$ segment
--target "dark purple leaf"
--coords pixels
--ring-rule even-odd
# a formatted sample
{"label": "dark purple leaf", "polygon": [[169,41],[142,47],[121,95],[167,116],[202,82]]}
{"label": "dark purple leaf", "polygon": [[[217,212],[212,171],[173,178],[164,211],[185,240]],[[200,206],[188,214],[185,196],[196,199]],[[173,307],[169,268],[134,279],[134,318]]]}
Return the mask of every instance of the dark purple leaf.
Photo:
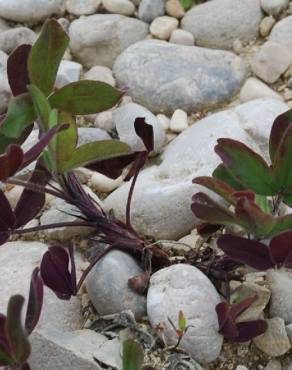
{"label": "dark purple leaf", "polygon": [[270,243],[270,252],[271,258],[275,265],[279,266],[280,267],[289,263],[292,259],[292,231],[288,231],[288,232],[283,233],[273,238]]}
{"label": "dark purple leaf", "polygon": [[21,94],[27,92],[27,87],[30,83],[27,64],[28,62],[28,57],[31,49],[31,45],[23,44],[16,48],[10,55],[7,62],[7,72],[9,84],[11,88],[13,95],[16,96]]}
{"label": "dark purple leaf", "polygon": [[202,177],[197,177],[191,181],[195,184],[197,184],[205,187],[219,195],[223,198],[230,203],[235,205],[236,204],[236,200],[233,195],[235,191],[235,190],[223,181],[212,177],[204,176],[200,176]]}
{"label": "dark purple leaf", "polygon": [[278,116],[277,117],[274,122],[271,130],[269,143],[269,147],[270,157],[273,162],[277,150],[286,132],[286,131],[292,123],[292,110],[289,110],[284,113]]}
{"label": "dark purple leaf", "polygon": [[72,295],[76,295],[76,286],[72,286],[72,281],[74,280],[71,275],[74,271],[74,266],[73,271],[69,272],[69,255],[66,249],[58,246],[54,246],[49,248],[49,249],[43,256],[41,264],[41,276],[46,286],[47,286],[61,299],[65,300],[69,300]]}
{"label": "dark purple leaf", "polygon": [[217,231],[223,226],[221,225],[212,224],[206,223],[201,223],[196,226],[196,229],[199,235],[203,237],[208,237],[215,233]]}
{"label": "dark purple leaf", "polygon": [[266,270],[273,267],[274,263],[272,262],[270,257],[269,248],[265,245],[255,240],[251,240],[247,239],[237,236],[226,234],[218,238],[217,244],[220,249],[223,250],[226,255],[231,258],[235,261],[248,265],[258,270]]}
{"label": "dark purple leaf", "polygon": [[39,321],[43,303],[43,295],[44,291],[42,278],[40,276],[40,271],[39,267],[36,267],[32,274],[30,286],[29,296],[26,314],[25,323],[25,328],[28,335],[30,335]]}
{"label": "dark purple leaf", "polygon": [[12,355],[12,351],[10,347],[9,340],[7,337],[6,326],[6,318],[4,315],[0,314],[0,366],[7,366],[13,363]]}
{"label": "dark purple leaf", "polygon": [[254,320],[256,321],[252,321],[242,322],[237,324],[238,332],[239,332],[238,336],[235,340],[237,341],[235,342],[246,342],[264,333],[267,329],[267,324],[265,320]]}
{"label": "dark purple leaf", "polygon": [[219,333],[223,334],[225,338],[234,338],[238,336],[238,330],[236,325],[234,319],[230,313],[230,305],[226,302],[222,302],[218,304],[217,303],[216,309],[219,325]]}
{"label": "dark purple leaf", "polygon": [[145,118],[136,118],[134,124],[136,134],[140,137],[143,142],[145,147],[149,154],[154,148],[154,137],[153,126],[148,124],[145,122]]}
{"label": "dark purple leaf", "polygon": [[145,164],[147,160],[148,156],[148,152],[144,151],[145,152],[137,152],[137,154],[133,163],[124,179],[124,181],[129,181],[132,177],[137,176],[142,168]]}
{"label": "dark purple leaf", "polygon": [[9,145],[5,153],[5,154],[0,155],[0,181],[4,181],[8,178],[15,174],[20,168],[23,160],[23,152],[20,146],[15,144],[10,144],[12,145]]}
{"label": "dark purple leaf", "polygon": [[[27,224],[31,220],[40,212],[43,207],[45,203],[45,193],[42,193],[28,189],[24,189],[18,201],[14,212],[16,219],[15,228],[18,228]],[[29,184],[36,184],[39,186],[46,186],[50,179],[51,175],[42,164],[40,161],[38,161],[31,177],[30,176]]]}
{"label": "dark purple leaf", "polygon": [[254,297],[249,297],[243,300],[237,304],[234,304],[231,306],[230,313],[234,320],[242,313],[247,309],[256,301],[258,297],[256,296],[252,296]]}
{"label": "dark purple leaf", "polygon": [[28,363],[24,363],[26,364],[23,364],[20,370],[31,370],[31,369]]}
{"label": "dark purple leaf", "polygon": [[10,205],[10,204],[7,199],[2,190],[0,190],[0,245],[4,244],[9,238],[11,230],[14,227],[15,223],[15,217]]}

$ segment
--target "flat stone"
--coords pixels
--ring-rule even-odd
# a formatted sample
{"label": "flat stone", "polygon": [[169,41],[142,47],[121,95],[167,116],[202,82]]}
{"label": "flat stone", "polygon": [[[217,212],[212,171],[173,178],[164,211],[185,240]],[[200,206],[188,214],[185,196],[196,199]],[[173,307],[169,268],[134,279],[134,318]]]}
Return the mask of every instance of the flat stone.
{"label": "flat stone", "polygon": [[41,21],[53,15],[60,15],[63,11],[63,0],[38,0],[37,2],[34,0],[0,0],[0,17],[9,20],[16,22],[27,22],[36,23]]}
{"label": "flat stone", "polygon": [[252,78],[248,78],[242,87],[240,91],[240,98],[241,102],[245,102],[256,99],[268,97],[266,98],[272,98],[282,100],[284,99],[276,92],[267,85],[258,79],[256,78],[250,77]]}
{"label": "flat stone", "polygon": [[84,15],[88,15],[96,13],[99,8],[101,4],[101,0],[66,0],[65,4],[67,12],[78,16]]}
{"label": "flat stone", "polygon": [[31,45],[35,42],[37,37],[35,33],[31,29],[24,27],[16,27],[18,28],[13,28],[6,31],[0,33],[0,49],[4,52],[10,54],[14,49],[23,44],[31,44]]}
{"label": "flat stone", "polygon": [[278,22],[277,23],[273,28],[271,33],[269,37],[269,40],[287,47],[289,50],[291,54],[292,52],[292,41],[291,37],[292,31],[292,15],[289,16],[284,18]]}
{"label": "flat stone", "polygon": [[135,11],[135,6],[131,1],[127,0],[102,0],[102,3],[104,7],[107,11],[112,13],[119,14],[127,16],[132,16]]}
{"label": "flat stone", "polygon": [[161,112],[170,113],[179,108],[187,112],[195,112],[206,108],[210,108],[230,99],[239,89],[245,77],[245,69],[242,59],[230,52],[178,45],[156,40],[147,40],[135,44],[126,49],[118,58],[113,69],[117,82],[119,86],[127,86],[129,95],[138,103],[157,113]]}
{"label": "flat stone", "polygon": [[146,22],[151,22],[156,18],[160,16],[164,15],[165,9],[165,0],[141,0],[139,7],[138,13],[138,17],[142,20]]}
{"label": "flat stone", "polygon": [[187,31],[179,29],[174,29],[176,30],[172,31],[171,36],[169,42],[177,44],[189,46],[193,46],[195,42],[193,34]]}
{"label": "flat stone", "polygon": [[[34,268],[40,265],[42,256],[47,250],[47,245],[39,242],[26,242],[20,241],[18,242],[10,242],[1,246],[0,251],[0,258],[2,269],[2,273],[0,279],[1,293],[0,312],[6,314],[7,304],[11,295],[20,294],[26,298],[26,304],[28,296],[31,275]],[[61,300],[49,289],[45,287],[44,302],[40,320],[37,326],[37,330],[44,330],[53,329],[65,332],[79,329],[82,324],[82,318],[80,308],[80,300],[76,297],[72,297],[70,301],[65,301]],[[75,257],[77,269],[77,275],[81,276],[81,268],[84,262],[80,254],[75,253]]]}
{"label": "flat stone", "polygon": [[291,346],[285,328],[285,324],[283,319],[279,317],[274,317],[274,318],[266,320],[268,325],[267,331],[263,334],[253,339],[254,344],[262,351],[269,356],[274,357],[281,356],[290,350]]}
{"label": "flat stone", "polygon": [[173,17],[166,16],[162,16],[154,19],[150,26],[150,31],[153,36],[161,40],[169,40],[171,34],[174,30],[178,28],[179,23],[177,19]]}
{"label": "flat stone", "polygon": [[261,0],[261,6],[262,8],[267,14],[277,16],[286,8],[288,7],[289,1],[290,0]]}
{"label": "flat stone", "polygon": [[72,22],[69,29],[70,43],[70,48],[73,56],[87,68],[91,68],[95,65],[103,65],[111,67],[115,60],[122,51],[132,44],[145,38],[148,32],[148,25],[139,20],[115,14],[97,14],[78,19]]}
{"label": "flat stone", "polygon": [[80,146],[84,144],[96,141],[112,140],[109,134],[104,130],[99,128],[87,127],[82,127],[78,128],[78,142],[77,146]]}
{"label": "flat stone", "polygon": [[195,6],[190,10],[186,14],[182,20],[182,28],[193,33],[196,41],[196,45],[205,47],[223,49],[231,49],[235,40],[238,39],[245,43],[257,38],[259,25],[263,16],[261,10],[259,0],[213,0]]}
{"label": "flat stone", "polygon": [[[231,109],[214,114],[208,116],[187,129],[168,145],[160,159],[160,164],[152,166],[142,171],[138,178],[133,196],[131,212],[133,226],[145,235],[153,235],[157,240],[164,239],[177,240],[188,233],[198,221],[190,210],[191,197],[198,191],[202,191],[202,187],[196,187],[192,182],[193,178],[199,176],[210,176],[220,161],[213,150],[218,138],[227,137],[240,141],[251,147],[268,159],[268,138],[273,121],[280,114],[288,109],[286,104],[278,100],[265,98],[256,100],[243,104]],[[130,183],[125,183],[107,197],[104,204],[107,209],[113,209],[117,218],[124,221],[126,205]]]}
{"label": "flat stone", "polygon": [[100,315],[106,315],[121,312],[125,310],[131,310],[135,316],[137,320],[141,319],[146,313],[146,298],[142,295],[135,293],[128,285],[128,281],[129,279],[142,273],[142,270],[134,259],[129,255],[118,250],[115,250],[110,252],[95,265],[88,275],[86,281],[86,285],[89,296],[95,308]]}
{"label": "flat stone", "polygon": [[159,336],[164,339],[167,345],[176,345],[177,339],[174,330],[170,324],[168,318],[177,326],[179,310],[182,310],[187,321],[187,325],[191,325],[181,341],[180,347],[190,354],[194,359],[200,362],[210,362],[216,359],[222,348],[223,338],[218,332],[218,321],[215,309],[216,305],[221,301],[218,293],[208,278],[199,270],[193,266],[182,264],[178,264],[160,270],[152,275],[147,297],[147,310],[150,323],[153,328],[160,326],[164,328],[162,332],[158,332]]}
{"label": "flat stone", "polygon": [[252,60],[251,65],[252,70],[257,76],[263,80],[268,83],[272,83],[276,82],[279,78],[288,68],[292,62],[292,54],[286,47],[274,42],[268,41],[261,47]]}
{"label": "flat stone", "polygon": [[142,141],[138,136],[135,131],[134,124],[136,118],[141,117],[145,118],[146,123],[151,125],[153,127],[154,137],[154,152],[159,152],[162,148],[165,142],[165,132],[159,121],[157,119],[152,113],[142,106],[134,103],[130,103],[118,108],[113,111],[113,118],[114,124],[118,133],[120,140],[126,143],[131,147],[133,151],[138,151],[145,150],[145,147]]}
{"label": "flat stone", "polygon": [[66,60],[62,60],[60,64],[56,79],[55,86],[60,89],[61,88],[68,84],[78,81],[80,79],[80,75],[82,70],[82,65],[76,62]]}

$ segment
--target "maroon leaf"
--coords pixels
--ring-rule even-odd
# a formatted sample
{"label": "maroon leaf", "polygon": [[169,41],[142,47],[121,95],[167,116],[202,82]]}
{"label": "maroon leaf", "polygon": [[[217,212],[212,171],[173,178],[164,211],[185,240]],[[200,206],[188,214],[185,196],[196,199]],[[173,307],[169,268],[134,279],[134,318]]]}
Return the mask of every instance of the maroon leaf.
{"label": "maroon leaf", "polygon": [[74,279],[71,275],[75,271],[74,262],[71,261],[71,273],[69,270],[69,255],[66,249],[58,246],[54,246],[49,248],[49,249],[43,256],[40,269],[41,269],[41,276],[46,286],[47,286],[61,299],[65,300],[69,300],[72,295],[76,295],[77,286],[71,286]]}
{"label": "maroon leaf", "polygon": [[237,324],[238,331],[239,333],[237,338],[236,339],[237,342],[245,342],[250,340],[264,333],[267,329],[267,324],[265,320],[254,320],[256,321],[252,321],[242,322]]}
{"label": "maroon leaf", "polygon": [[200,176],[202,177],[197,177],[192,181],[194,184],[198,184],[207,188],[219,195],[223,198],[230,203],[235,205],[236,204],[236,200],[233,195],[235,192],[235,190],[223,181],[219,179],[212,177],[204,176]]}
{"label": "maroon leaf", "polygon": [[0,155],[0,181],[4,181],[8,178],[13,175],[20,169],[23,159],[23,152],[20,146],[15,144],[10,144],[12,145],[9,145],[5,153],[5,154]]}
{"label": "maroon leaf", "polygon": [[199,235],[203,237],[208,237],[215,233],[217,231],[223,226],[221,225],[212,224],[206,223],[202,223],[198,225],[197,224],[196,228]]}
{"label": "maroon leaf", "polygon": [[274,264],[270,257],[269,248],[265,245],[255,240],[251,240],[236,236],[227,234],[218,238],[217,244],[220,249],[223,250],[226,255],[234,260],[241,263],[246,264],[258,270],[266,270],[273,267]]}
{"label": "maroon leaf", "polygon": [[145,118],[136,118],[134,124],[136,134],[140,137],[143,142],[145,147],[149,154],[154,148],[154,139],[153,126],[148,124],[145,122]]}
{"label": "maroon leaf", "polygon": [[216,309],[219,325],[219,333],[223,334],[225,338],[236,338],[238,335],[238,330],[235,322],[230,312],[230,305],[226,302],[222,302],[218,304],[217,303]]}
{"label": "maroon leaf", "polygon": [[246,298],[237,304],[232,305],[231,310],[230,308],[230,313],[234,320],[242,313],[247,309],[256,301],[258,297],[255,295],[256,296]]}
{"label": "maroon leaf", "polygon": [[43,282],[40,276],[40,271],[39,267],[36,267],[32,274],[30,288],[29,297],[26,314],[25,323],[25,328],[28,335],[30,335],[39,321],[43,303]]}
{"label": "maroon leaf", "polygon": [[16,96],[21,94],[27,92],[27,87],[30,83],[27,64],[28,62],[28,57],[31,49],[31,45],[23,44],[14,50],[10,55],[7,62],[7,72],[9,84],[11,88],[13,95]]}
{"label": "maroon leaf", "polygon": [[278,116],[277,117],[274,122],[271,130],[269,143],[269,147],[270,157],[273,162],[277,150],[286,132],[286,131],[292,123],[292,110],[289,110],[284,113]]}
{"label": "maroon leaf", "polygon": [[6,330],[6,317],[2,314],[0,314],[0,366],[7,366],[13,363],[12,356],[12,352]]}
{"label": "maroon leaf", "polygon": [[273,238],[270,243],[270,252],[271,258],[275,265],[279,267],[283,266],[281,265],[286,265],[291,263],[292,259],[292,231],[288,231],[288,232],[283,233]]}

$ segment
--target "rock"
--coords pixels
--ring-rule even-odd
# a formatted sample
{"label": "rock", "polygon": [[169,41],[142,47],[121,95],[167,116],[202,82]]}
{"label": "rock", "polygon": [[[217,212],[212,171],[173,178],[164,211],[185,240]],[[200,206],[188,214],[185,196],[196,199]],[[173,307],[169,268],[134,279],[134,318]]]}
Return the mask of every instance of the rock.
{"label": "rock", "polygon": [[262,18],[262,14],[259,0],[213,0],[196,6],[187,12],[182,21],[182,28],[193,33],[196,41],[196,45],[206,47],[222,49],[231,49],[235,40],[238,39],[245,43],[256,38],[258,33],[258,29]]}
{"label": "rock", "polygon": [[[34,268],[39,266],[43,255],[47,251],[47,247],[44,243],[28,241],[30,242],[17,241],[7,243],[1,246],[0,253],[0,258],[2,269],[2,273],[0,278],[1,290],[0,312],[6,314],[7,303],[11,295],[18,294],[22,294],[26,299],[26,304],[28,295],[31,275]],[[82,319],[80,309],[80,298],[72,297],[70,301],[65,301],[61,300],[49,289],[45,287],[44,302],[43,308],[40,320],[37,326],[37,330],[45,330],[52,329],[59,330],[63,332],[68,331],[80,329],[82,323]],[[75,257],[77,268],[78,278],[81,273],[81,267],[84,263],[80,254],[75,253]]]}
{"label": "rock", "polygon": [[142,106],[135,103],[130,103],[113,111],[113,118],[114,124],[118,133],[120,140],[128,144],[134,151],[138,151],[145,150],[145,147],[142,141],[135,132],[134,123],[136,118],[141,117],[145,118],[146,123],[152,125],[154,133],[154,151],[159,152],[162,148],[165,142],[165,133],[163,128],[160,123],[152,113]]}
{"label": "rock", "polygon": [[78,63],[71,61],[66,60],[62,60],[59,67],[58,73],[56,79],[55,86],[59,89],[66,85],[79,80],[82,69],[82,65]]}
{"label": "rock", "polygon": [[84,74],[84,79],[97,81],[101,81],[106,83],[112,86],[115,86],[116,83],[114,78],[113,77],[111,69],[107,67],[103,66],[93,66],[89,71]]}
{"label": "rock", "polygon": [[153,21],[156,18],[160,16],[164,15],[165,9],[165,0],[141,0],[139,7],[138,14],[139,18],[144,21],[149,23]]}
{"label": "rock", "polygon": [[173,114],[170,121],[170,130],[174,132],[179,133],[183,131],[187,128],[188,128],[188,118],[186,112],[180,109],[177,109]]}
{"label": "rock", "polygon": [[128,281],[129,279],[142,273],[142,270],[134,259],[129,255],[118,250],[115,250],[110,252],[97,263],[88,275],[86,282],[87,290],[91,300],[98,313],[101,315],[106,315],[121,312],[125,310],[131,310],[138,321],[146,314],[146,298],[142,295],[135,293],[128,285]]}
{"label": "rock", "polygon": [[292,324],[290,324],[286,326],[286,331],[289,339],[292,345]]}
{"label": "rock", "polygon": [[169,42],[182,45],[193,46],[195,42],[194,37],[190,32],[183,30],[179,29],[175,29],[171,34],[171,36]]}
{"label": "rock", "polygon": [[270,360],[264,370],[282,370],[281,362],[277,360]]}
{"label": "rock", "polygon": [[292,55],[286,47],[278,44],[274,42],[268,41],[261,47],[252,60],[251,65],[252,70],[257,76],[263,80],[268,83],[272,83],[276,82],[281,75],[287,70],[289,66],[292,62]]}
{"label": "rock", "polygon": [[5,113],[7,109],[12,93],[6,76],[2,74],[0,76],[0,114]]}
{"label": "rock", "polygon": [[99,8],[101,4],[101,0],[66,0],[65,4],[67,12],[71,14],[79,16],[84,15],[88,15],[96,13]]}
{"label": "rock", "polygon": [[99,192],[107,193],[111,192],[121,185],[123,181],[121,177],[119,177],[116,179],[112,179],[103,175],[103,174],[96,172],[95,172],[89,181],[89,185],[92,190]]}
{"label": "rock", "polygon": [[98,14],[78,19],[72,22],[69,29],[70,43],[70,49],[75,58],[83,64],[86,68],[90,68],[96,65],[104,65],[110,67],[121,52],[132,44],[145,38],[148,31],[148,26],[143,22],[136,19],[114,14]]}
{"label": "rock", "polygon": [[114,129],[113,115],[112,110],[108,110],[108,111],[101,112],[97,114],[94,122],[94,126],[105,130],[108,131],[110,131]]}
{"label": "rock", "polygon": [[270,15],[277,16],[286,8],[288,7],[289,1],[290,0],[261,0],[261,6],[264,11],[268,14]]}
{"label": "rock", "polygon": [[179,311],[182,310],[187,321],[187,325],[191,326],[186,333],[180,343],[180,347],[190,354],[196,360],[204,363],[214,361],[219,354],[221,350],[223,340],[222,336],[218,333],[218,321],[215,308],[220,301],[219,295],[209,279],[199,270],[193,266],[182,264],[178,264],[160,270],[152,275],[147,297],[147,308],[148,316],[151,326],[155,328],[160,325],[164,327],[163,333],[158,332],[158,335],[163,338],[167,345],[175,345],[177,341],[177,337],[168,319],[169,317],[176,326],[177,324]]}
{"label": "rock", "polygon": [[153,112],[172,113],[175,109],[180,108],[187,112],[194,112],[217,105],[231,98],[239,89],[245,76],[245,68],[241,59],[230,52],[178,45],[156,40],[146,40],[131,46],[121,54],[115,63],[113,69],[118,85],[128,87],[128,93],[134,101],[145,106]]}
{"label": "rock", "polygon": [[101,346],[95,350],[94,354],[94,358],[104,365],[108,366],[114,369],[121,370],[122,370],[123,366],[122,361],[122,346],[121,342],[119,338],[115,338],[111,340],[108,340]]}
{"label": "rock", "polygon": [[268,327],[267,331],[263,334],[253,339],[254,344],[262,351],[269,356],[273,357],[277,357],[282,355],[289,351],[291,347],[285,328],[284,320],[279,317],[274,317],[274,318],[266,320]]}
{"label": "rock", "polygon": [[291,37],[292,29],[292,15],[281,20],[274,26],[269,38],[269,40],[287,47],[289,50],[291,54],[292,52],[292,41]]}
{"label": "rock", "polygon": [[248,79],[247,79],[240,92],[240,98],[241,102],[247,102],[247,101],[256,99],[261,98],[268,97],[276,99],[283,100],[281,96],[267,85],[258,79],[252,77]]}
{"label": "rock", "polygon": [[56,330],[44,331],[38,330],[31,335],[32,351],[29,361],[32,370],[50,370],[54,369],[71,370],[100,370],[102,369],[94,359],[94,354],[97,348],[98,348],[108,341],[106,337],[92,330],[85,329],[72,332],[64,333]]}
{"label": "rock", "polygon": [[257,296],[257,300],[245,311],[237,317],[237,322],[247,321],[251,321],[259,319],[268,303],[271,295],[270,291],[268,288],[249,282],[245,282],[239,286],[234,292],[232,292],[231,298],[232,302],[239,302],[247,298]]}
{"label": "rock", "polygon": [[181,4],[180,0],[168,0],[166,3],[165,8],[167,15],[180,19],[184,16],[185,12],[183,7]]}
{"label": "rock", "polygon": [[166,116],[163,114],[158,114],[156,117],[160,123],[161,125],[164,129],[166,132],[169,129],[170,125],[170,119]]}
{"label": "rock", "polygon": [[259,29],[260,35],[263,37],[267,37],[270,33],[272,29],[276,22],[275,18],[271,17],[273,16],[269,16],[264,18],[263,19],[260,24]]}
{"label": "rock", "polygon": [[240,365],[238,365],[235,370],[249,370],[246,366]]}
{"label": "rock", "polygon": [[102,0],[102,3],[104,7],[108,12],[129,16],[133,15],[133,14],[135,10],[135,6],[131,1],[127,0]]}
{"label": "rock", "polygon": [[[14,49],[23,44],[33,44],[36,40],[37,36],[36,36],[35,32],[34,32],[28,28],[24,27],[16,27],[18,28],[13,28],[6,31],[0,33],[0,49],[4,52],[8,54],[10,54]],[[0,3],[0,8],[1,6],[1,1]]]}
{"label": "rock", "polygon": [[4,19],[0,18],[0,32],[2,32],[6,31],[10,29],[10,27],[6,21]]}
{"label": "rock", "polygon": [[152,35],[156,38],[163,40],[167,40],[170,38],[172,31],[173,31],[178,28],[179,23],[177,19],[172,17],[166,16],[160,16],[162,17],[158,17],[153,20],[150,26],[150,31]]}
{"label": "rock", "polygon": [[37,23],[53,15],[60,15],[63,11],[63,0],[38,0],[37,2],[34,0],[0,0],[0,17],[4,18],[11,21],[24,23],[25,22]]}
{"label": "rock", "polygon": [[79,129],[78,127],[78,146],[85,144],[90,142],[107,140],[111,140],[110,136],[106,131],[99,128],[80,127]]}
{"label": "rock", "polygon": [[278,316],[285,320],[286,324],[292,324],[292,293],[290,288],[292,281],[292,272],[288,270],[284,269],[274,270],[272,269],[268,271],[267,278],[270,285],[271,292],[270,311],[270,316]]}
{"label": "rock", "polygon": [[[203,189],[192,184],[192,179],[197,176],[210,176],[215,168],[220,162],[214,151],[214,147],[218,138],[229,137],[243,142],[268,159],[268,139],[273,120],[288,109],[286,104],[278,100],[266,98],[252,101],[228,110],[213,114],[199,121],[187,129],[168,145],[160,159],[160,165],[154,165],[142,171],[138,178],[133,197],[131,212],[133,226],[142,233],[146,235],[152,235],[156,240],[163,239],[176,240],[185,235],[193,228],[197,221],[190,209],[191,197],[198,191]],[[130,184],[125,183],[106,198],[104,204],[107,209],[114,209],[115,214],[118,219],[124,220],[126,203]]]}

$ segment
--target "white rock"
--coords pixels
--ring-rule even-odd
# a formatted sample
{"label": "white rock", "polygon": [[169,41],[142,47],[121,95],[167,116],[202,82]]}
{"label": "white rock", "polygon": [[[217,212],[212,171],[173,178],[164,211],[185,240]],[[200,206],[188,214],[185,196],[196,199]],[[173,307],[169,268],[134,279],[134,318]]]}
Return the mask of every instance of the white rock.
{"label": "white rock", "polygon": [[174,132],[179,133],[183,131],[187,128],[188,128],[188,120],[187,113],[180,109],[177,109],[173,114],[170,121],[170,130]]}
{"label": "white rock", "polygon": [[251,64],[252,70],[257,76],[263,80],[268,83],[272,83],[276,82],[281,75],[287,70],[289,66],[292,62],[292,55],[286,47],[281,45],[274,42],[268,41],[261,47],[253,59]]}
{"label": "white rock", "polygon": [[145,38],[148,32],[148,26],[143,22],[139,20],[115,14],[97,14],[81,18],[76,20],[71,23],[69,31],[70,41],[70,48],[73,56],[86,67],[90,68],[95,65],[104,65],[111,67],[113,63],[119,54],[130,45]]}
{"label": "white rock", "polygon": [[107,67],[103,66],[97,66],[99,65],[92,67],[91,69],[84,74],[84,79],[88,80],[101,81],[106,83],[112,86],[115,86],[116,84],[115,80],[112,73],[111,69]]}
{"label": "white rock", "polygon": [[[228,110],[210,115],[188,128],[167,146],[161,158],[161,164],[142,171],[138,179],[133,196],[131,215],[133,226],[138,230],[146,235],[151,235],[158,239],[168,239],[177,240],[189,232],[197,221],[190,209],[192,195],[198,191],[202,191],[202,188],[194,186],[192,179],[197,176],[210,176],[220,161],[214,151],[214,147],[218,138],[229,137],[243,142],[268,158],[268,139],[273,120],[280,114],[288,109],[286,104],[278,100],[265,98],[249,102]],[[104,203],[107,209],[114,209],[115,215],[120,219],[124,219],[126,203],[130,183],[125,183],[107,197]],[[155,205],[155,207],[149,207],[149,203]]]}
{"label": "white rock", "polygon": [[60,64],[56,79],[55,85],[57,88],[61,88],[66,85],[79,80],[82,69],[82,65],[76,62],[66,60],[62,60]]}
{"label": "white rock", "polygon": [[78,141],[77,145],[79,146],[90,142],[107,140],[111,140],[110,136],[106,131],[99,128],[91,127],[79,127],[78,130]]}
{"label": "white rock", "polygon": [[116,179],[112,179],[100,173],[96,172],[95,172],[89,181],[89,186],[95,191],[100,192],[107,193],[111,192],[121,185],[123,181],[121,176]]}
{"label": "white rock", "polygon": [[267,37],[272,29],[276,22],[275,18],[271,17],[273,16],[269,16],[264,18],[263,19],[260,24],[259,29],[260,35],[263,37]]}
{"label": "white rock", "polygon": [[179,23],[177,19],[173,17],[165,16],[160,16],[162,17],[158,17],[153,20],[150,26],[150,31],[152,35],[156,38],[163,40],[167,40],[170,38],[172,31],[173,31],[178,28]]}
{"label": "white rock", "polygon": [[168,0],[165,5],[165,9],[168,16],[174,17],[179,19],[183,17],[185,13],[184,9],[180,1],[181,0]]}
{"label": "white rock", "polygon": [[[0,289],[1,293],[0,312],[6,314],[7,303],[11,295],[17,294],[21,294],[25,297],[27,303],[31,274],[34,268],[40,265],[41,260],[48,247],[42,243],[29,241],[25,242],[20,241],[7,243],[1,246],[0,253],[0,260],[2,268],[2,273],[0,277]],[[59,330],[63,332],[80,329],[82,322],[79,298],[72,297],[70,301],[65,301],[61,300],[49,289],[45,287],[44,302],[42,313],[37,328],[41,330],[54,329]],[[75,253],[78,278],[81,273],[81,268],[84,262],[80,254]]]}
{"label": "white rock", "polygon": [[13,21],[18,22],[29,22],[36,23],[41,21],[48,17],[61,14],[63,11],[63,0],[37,0],[39,1],[31,0],[0,0],[0,17]]}
{"label": "white rock", "polygon": [[261,0],[261,6],[262,8],[267,14],[277,16],[288,6],[289,2],[289,0]]}
{"label": "white rock", "polygon": [[289,50],[291,54],[292,52],[292,41],[291,37],[292,29],[292,15],[289,16],[284,18],[278,22],[277,23],[274,27],[270,35],[269,40],[287,47]]}
{"label": "white rock", "polygon": [[281,96],[267,85],[258,79],[251,77],[252,78],[248,78],[241,89],[240,94],[240,98],[241,102],[245,102],[256,99],[261,98],[268,97],[276,99],[283,100]]}
{"label": "white rock", "polygon": [[67,12],[78,16],[84,15],[88,15],[96,13],[99,8],[101,4],[101,0],[66,0],[65,4]]}
{"label": "white rock", "polygon": [[94,122],[94,126],[105,130],[108,131],[110,131],[114,129],[113,115],[112,110],[106,110],[108,111],[101,112],[97,114]]}
{"label": "white rock", "polygon": [[238,366],[237,366],[235,370],[249,370],[246,366],[240,365]]}
{"label": "white rock", "polygon": [[157,119],[152,113],[142,106],[135,103],[130,103],[114,110],[113,115],[114,124],[117,130],[120,140],[128,144],[134,151],[145,150],[144,145],[142,141],[135,132],[134,123],[136,118],[140,117],[145,118],[145,122],[153,126],[154,136],[154,151],[159,152],[162,148],[165,142],[165,133],[160,123]]}
{"label": "white rock", "polygon": [[189,46],[193,46],[195,42],[194,37],[192,33],[184,30],[178,29],[174,29],[176,30],[172,31],[171,36],[169,42],[177,44],[185,45]]}
{"label": "white rock", "polygon": [[131,1],[127,0],[102,0],[102,3],[104,7],[108,12],[129,16],[133,15],[135,8],[134,4]]}
{"label": "white rock", "polygon": [[6,112],[10,99],[12,94],[11,91],[6,75],[1,74],[0,77],[0,114]]}
{"label": "white rock", "polygon": [[160,16],[164,15],[165,7],[165,0],[141,0],[139,6],[138,15],[140,19],[146,22],[151,22],[156,18]]}
{"label": "white rock", "polygon": [[2,32],[6,31],[10,29],[10,27],[6,21],[4,19],[0,18],[0,32]]}
{"label": "white rock", "polygon": [[150,323],[153,328],[161,325],[165,328],[162,333],[157,333],[165,340],[168,345],[174,345],[177,341],[176,335],[168,320],[169,317],[176,326],[177,324],[179,311],[182,310],[187,321],[187,325],[191,325],[181,342],[180,347],[186,351],[196,360],[203,363],[215,360],[219,354],[221,350],[223,340],[222,336],[218,333],[218,321],[215,309],[216,305],[221,301],[218,293],[208,278],[199,270],[193,266],[182,264],[178,264],[160,270],[152,275],[147,297],[147,310]]}
{"label": "white rock", "polygon": [[282,366],[280,361],[276,360],[270,360],[266,366],[264,370],[282,370]]}
{"label": "white rock", "polygon": [[14,49],[23,44],[33,44],[36,40],[37,36],[36,36],[35,32],[34,32],[28,28],[24,27],[16,27],[18,28],[13,28],[6,31],[0,33],[0,49],[6,53],[10,54]]}
{"label": "white rock", "polygon": [[170,120],[166,115],[162,114],[158,114],[156,117],[160,123],[161,125],[164,129],[166,132],[169,129],[170,125]]}
{"label": "white rock", "polygon": [[118,250],[115,250],[110,252],[95,265],[88,275],[86,281],[86,285],[89,296],[95,308],[100,315],[106,315],[120,312],[124,310],[132,310],[132,311],[137,319],[141,319],[146,313],[146,299],[144,296],[134,292],[128,285],[128,280],[142,273],[142,270],[137,263],[134,258],[127,254]]}

